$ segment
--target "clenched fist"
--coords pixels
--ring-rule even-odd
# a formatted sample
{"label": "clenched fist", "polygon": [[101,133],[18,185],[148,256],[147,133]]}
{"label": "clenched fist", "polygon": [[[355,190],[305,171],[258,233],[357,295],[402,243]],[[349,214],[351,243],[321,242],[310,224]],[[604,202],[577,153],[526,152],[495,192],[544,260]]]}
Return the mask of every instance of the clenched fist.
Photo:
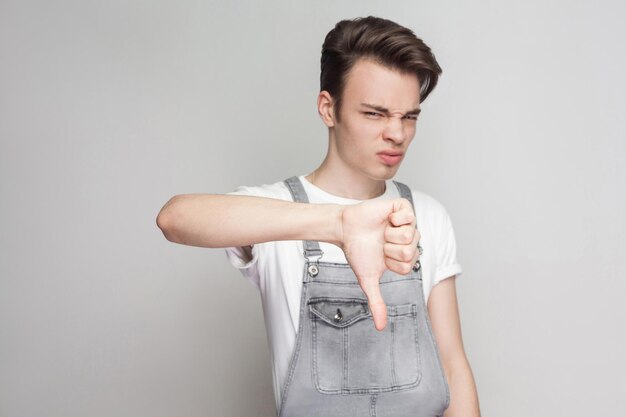
{"label": "clenched fist", "polygon": [[419,256],[417,244],[421,236],[416,227],[416,221],[411,203],[405,197],[391,200],[385,200],[365,201],[358,204],[345,206],[341,215],[342,233],[341,248],[345,254],[347,260],[357,277],[359,284],[367,297],[370,310],[377,330],[384,330],[387,320],[387,309],[380,290],[379,281],[386,268],[402,275],[409,273]]}

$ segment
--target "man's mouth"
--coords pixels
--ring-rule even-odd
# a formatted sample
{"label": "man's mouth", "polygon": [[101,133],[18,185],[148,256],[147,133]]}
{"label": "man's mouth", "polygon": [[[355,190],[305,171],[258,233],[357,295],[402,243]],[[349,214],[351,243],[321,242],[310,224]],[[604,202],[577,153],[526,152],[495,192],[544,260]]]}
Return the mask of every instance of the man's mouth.
{"label": "man's mouth", "polygon": [[385,163],[388,165],[395,165],[399,163],[402,159],[403,155],[401,152],[380,152],[382,153],[378,153],[379,158]]}

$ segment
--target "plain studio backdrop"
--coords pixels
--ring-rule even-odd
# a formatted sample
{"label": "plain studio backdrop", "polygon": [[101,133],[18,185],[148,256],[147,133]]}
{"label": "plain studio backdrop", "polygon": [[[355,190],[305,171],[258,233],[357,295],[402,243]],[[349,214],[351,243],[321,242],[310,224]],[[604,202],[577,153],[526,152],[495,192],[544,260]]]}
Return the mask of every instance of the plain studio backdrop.
{"label": "plain studio backdrop", "polygon": [[414,141],[396,178],[434,196],[448,209],[454,226],[463,273],[457,281],[465,347],[476,378],[483,417],[626,415],[626,362],[624,353],[626,308],[625,217],[626,32],[624,4],[618,1],[392,2],[370,1],[201,2],[197,1],[1,1],[0,9],[0,417],[274,416],[270,361],[258,291],[228,264],[224,251],[169,243],[155,224],[158,211],[172,195],[187,193],[225,193],[240,185],[258,185],[313,171],[325,156],[328,134],[317,114],[320,48],[325,35],[340,19],[371,15],[388,18],[413,29],[433,50],[444,71],[437,88],[424,104]]}

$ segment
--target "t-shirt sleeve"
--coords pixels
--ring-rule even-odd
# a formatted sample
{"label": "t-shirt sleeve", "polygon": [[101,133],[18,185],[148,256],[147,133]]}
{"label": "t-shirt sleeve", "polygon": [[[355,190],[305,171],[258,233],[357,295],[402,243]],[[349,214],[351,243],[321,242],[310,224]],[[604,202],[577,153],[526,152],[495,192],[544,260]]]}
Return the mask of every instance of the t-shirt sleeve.
{"label": "t-shirt sleeve", "polygon": [[[228,260],[232,266],[239,270],[244,277],[253,285],[258,289],[260,288],[260,282],[258,266],[258,261],[263,245],[261,244],[252,244],[250,252],[249,248],[241,247],[228,247],[224,248]],[[262,196],[257,190],[252,187],[244,186],[239,186],[233,191],[226,193],[226,195],[237,195]]]}
{"label": "t-shirt sleeve", "polygon": [[462,269],[457,259],[456,248],[456,243],[455,234],[449,214],[443,208],[441,222],[439,228],[437,251],[437,264],[433,286],[434,285],[445,279],[456,275],[457,277],[462,273]]}

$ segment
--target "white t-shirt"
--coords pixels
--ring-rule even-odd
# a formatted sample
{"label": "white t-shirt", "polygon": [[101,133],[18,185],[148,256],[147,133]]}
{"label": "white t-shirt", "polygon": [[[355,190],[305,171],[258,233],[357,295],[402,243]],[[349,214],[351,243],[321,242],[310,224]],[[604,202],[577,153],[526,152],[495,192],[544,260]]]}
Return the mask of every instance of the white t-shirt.
{"label": "white t-shirt", "polygon": [[[236,268],[260,291],[273,372],[274,392],[277,410],[280,404],[281,389],[285,381],[296,338],[299,322],[299,314],[304,264],[303,244],[301,240],[291,240],[258,243],[252,246],[252,259],[248,262],[242,247],[230,247],[225,249],[229,261]],[[456,275],[460,275],[462,271],[456,257],[456,241],[449,215],[441,203],[424,193],[411,188],[417,223],[417,227],[421,234],[420,243],[424,251],[420,258],[422,272],[424,295],[427,300],[432,287],[443,279]],[[256,186],[239,186],[228,195],[250,195],[292,201],[292,195],[283,180],[275,183]],[[304,175],[298,176],[304,187],[310,203],[356,204],[362,201],[332,195],[309,182]],[[324,242],[319,242],[323,255],[321,261],[328,262],[347,263],[344,253],[338,246]],[[374,199],[391,199],[400,198],[400,192],[391,180],[387,180],[385,193]]]}

